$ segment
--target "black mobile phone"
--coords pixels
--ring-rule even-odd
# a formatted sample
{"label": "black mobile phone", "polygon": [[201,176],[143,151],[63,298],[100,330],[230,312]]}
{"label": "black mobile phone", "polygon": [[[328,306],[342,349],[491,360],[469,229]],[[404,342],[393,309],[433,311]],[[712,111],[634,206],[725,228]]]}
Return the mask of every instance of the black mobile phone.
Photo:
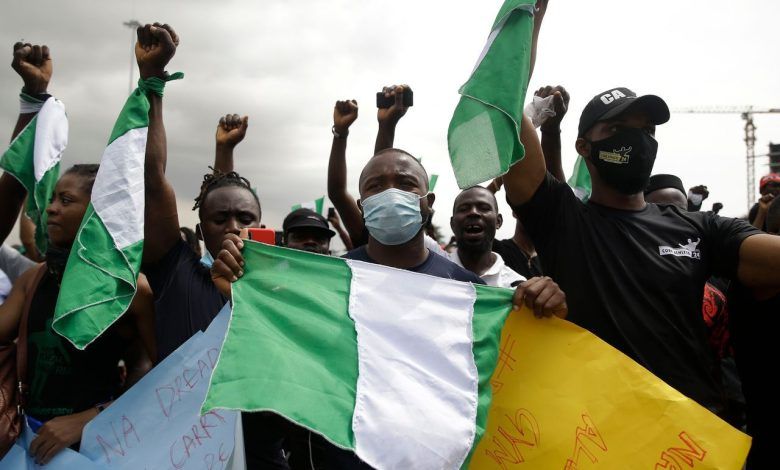
{"label": "black mobile phone", "polygon": [[[376,93],[377,108],[388,108],[392,106],[394,102],[394,97],[392,96],[385,97],[384,92],[381,91]],[[413,106],[413,92],[410,88],[406,88],[403,93],[403,102],[404,106],[409,107]]]}
{"label": "black mobile phone", "polygon": [[329,219],[337,217],[336,216],[336,212],[335,208],[331,207],[328,210],[327,218]]}

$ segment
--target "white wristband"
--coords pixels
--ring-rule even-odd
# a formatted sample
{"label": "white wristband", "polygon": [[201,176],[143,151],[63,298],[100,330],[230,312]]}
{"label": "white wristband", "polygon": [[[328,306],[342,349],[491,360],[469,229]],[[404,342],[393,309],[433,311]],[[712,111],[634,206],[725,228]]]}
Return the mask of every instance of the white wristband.
{"label": "white wristband", "polygon": [[20,114],[24,114],[35,113],[39,112],[43,106],[45,102],[41,101],[32,102],[20,97]]}

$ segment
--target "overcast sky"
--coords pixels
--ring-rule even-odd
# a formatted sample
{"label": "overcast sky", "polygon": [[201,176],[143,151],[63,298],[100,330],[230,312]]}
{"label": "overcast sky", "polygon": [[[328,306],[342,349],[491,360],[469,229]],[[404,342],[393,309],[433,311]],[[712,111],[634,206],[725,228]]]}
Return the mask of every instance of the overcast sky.
{"label": "overcast sky", "polygon": [[[167,22],[178,31],[182,41],[168,71],[184,71],[186,79],[168,84],[164,104],[169,153],[167,173],[176,188],[182,225],[194,226],[196,216],[190,210],[205,169],[213,161],[214,131],[219,117],[229,112],[250,115],[247,138],[236,151],[236,168],[260,190],[264,224],[277,229],[292,204],[324,196],[334,100],[350,98],[358,99],[361,114],[350,132],[348,152],[349,182],[355,194],[359,170],[372,153],[376,127],[375,92],[390,83],[409,83],[415,91],[415,105],[398,126],[396,145],[421,158],[429,173],[439,174],[435,222],[449,234],[449,218],[456,187],[447,152],[446,131],[458,94],[482,48],[501,0],[427,1],[332,0],[319,2],[259,1],[206,1],[6,0],[0,20],[0,49],[7,52],[3,64],[11,64],[11,45],[19,40],[50,45],[55,69],[49,92],[65,102],[70,121],[70,140],[62,168],[81,162],[98,162],[116,117],[128,93],[131,34],[122,21]],[[740,105],[780,108],[779,3],[773,0],[660,2],[552,0],[545,20],[531,90],[547,84],[564,84],[572,95],[569,113],[563,123],[564,168],[569,175],[575,159],[576,124],[584,104],[598,92],[624,85],[639,93],[661,95],[673,109],[695,106]],[[707,184],[712,194],[704,207],[721,200],[726,215],[740,216],[746,212],[743,122],[738,115],[672,115],[671,122],[658,128],[659,151],[655,172],[676,173],[686,185]],[[21,81],[8,65],[0,66],[0,138],[7,142],[17,115]],[[780,142],[780,115],[758,115],[757,153],[766,153],[768,141]],[[757,163],[757,176],[767,172],[765,157]],[[500,236],[512,236],[511,222],[500,231]]]}

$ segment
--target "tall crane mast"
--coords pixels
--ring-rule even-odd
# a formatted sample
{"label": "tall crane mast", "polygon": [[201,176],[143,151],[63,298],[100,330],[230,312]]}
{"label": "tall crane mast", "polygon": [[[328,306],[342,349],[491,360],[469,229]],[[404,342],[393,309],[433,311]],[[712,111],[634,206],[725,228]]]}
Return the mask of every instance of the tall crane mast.
{"label": "tall crane mast", "polygon": [[745,122],[744,130],[745,134],[744,141],[746,145],[747,189],[747,207],[750,208],[754,201],[755,195],[755,184],[756,180],[755,175],[755,144],[756,140],[755,133],[756,127],[753,121],[753,114],[769,114],[780,113],[780,108],[762,108],[751,106],[711,106],[707,107],[696,107],[673,110],[677,113],[704,114],[739,114]]}

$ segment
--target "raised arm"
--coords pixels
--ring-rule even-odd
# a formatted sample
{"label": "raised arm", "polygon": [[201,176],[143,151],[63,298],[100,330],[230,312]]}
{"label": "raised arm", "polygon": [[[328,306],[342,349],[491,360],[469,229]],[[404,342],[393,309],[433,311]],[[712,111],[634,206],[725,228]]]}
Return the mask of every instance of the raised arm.
{"label": "raised arm", "polygon": [[[22,92],[34,98],[45,100],[48,87],[52,74],[52,63],[49,48],[45,45],[34,45],[18,42],[13,47],[13,55],[12,68],[20,75],[24,84]],[[12,229],[23,204],[26,193],[24,186],[15,178],[9,174],[5,173],[0,178],[0,243],[3,243]],[[37,112],[28,112],[21,108],[16,124],[12,133],[12,141],[33,118]]]}
{"label": "raised arm", "polygon": [[219,120],[216,132],[216,147],[214,169],[223,173],[228,173],[234,171],[233,157],[234,149],[245,137],[248,125],[248,116],[241,117],[237,114],[228,114]]}
{"label": "raised arm", "polygon": [[569,102],[569,95],[563,86],[546,86],[538,90],[534,95],[544,98],[551,95],[553,96],[553,104],[556,115],[545,120],[540,127],[541,133],[541,144],[547,169],[554,177],[560,181],[566,181],[565,173],[562,166],[561,148],[561,122],[567,111]]}
{"label": "raised arm", "polygon": [[339,217],[335,209],[332,214],[330,212],[328,215],[328,220],[331,225],[336,231],[348,251],[354,250],[354,246],[349,235],[343,227],[340,222]]}
{"label": "raised arm", "polygon": [[[150,103],[149,120],[145,161],[145,220],[152,223],[145,223],[143,262],[156,262],[173,247],[179,239],[179,225],[175,194],[172,186],[165,176],[167,160],[167,146],[165,130],[163,122],[162,97],[153,93],[147,94]],[[165,67],[175,53],[179,38],[170,26],[156,24],[138,27],[138,39],[135,50],[141,79],[165,76]]]}
{"label": "raised arm", "polygon": [[349,128],[358,116],[358,103],[354,100],[336,101],[333,114],[333,138],[328,168],[328,196],[341,217],[351,240],[356,243],[363,238],[364,226],[362,217],[356,201],[347,190],[346,150]]}
{"label": "raised arm", "polygon": [[763,231],[769,207],[774,199],[774,195],[770,193],[761,197],[758,202],[758,207],[755,218],[752,223],[753,226]]}
{"label": "raised arm", "polygon": [[406,114],[409,108],[403,104],[404,93],[412,91],[409,85],[395,85],[383,87],[383,91],[386,97],[391,97],[395,100],[389,108],[378,108],[377,114],[378,126],[378,131],[375,146],[375,154],[382,150],[393,147],[396,127],[401,118]]}
{"label": "raised arm", "polygon": [[525,148],[525,156],[523,160],[514,164],[502,178],[507,196],[507,200],[512,207],[523,204],[532,197],[546,176],[546,164],[539,139],[531,121],[528,117],[523,116],[521,127],[521,141]]}

